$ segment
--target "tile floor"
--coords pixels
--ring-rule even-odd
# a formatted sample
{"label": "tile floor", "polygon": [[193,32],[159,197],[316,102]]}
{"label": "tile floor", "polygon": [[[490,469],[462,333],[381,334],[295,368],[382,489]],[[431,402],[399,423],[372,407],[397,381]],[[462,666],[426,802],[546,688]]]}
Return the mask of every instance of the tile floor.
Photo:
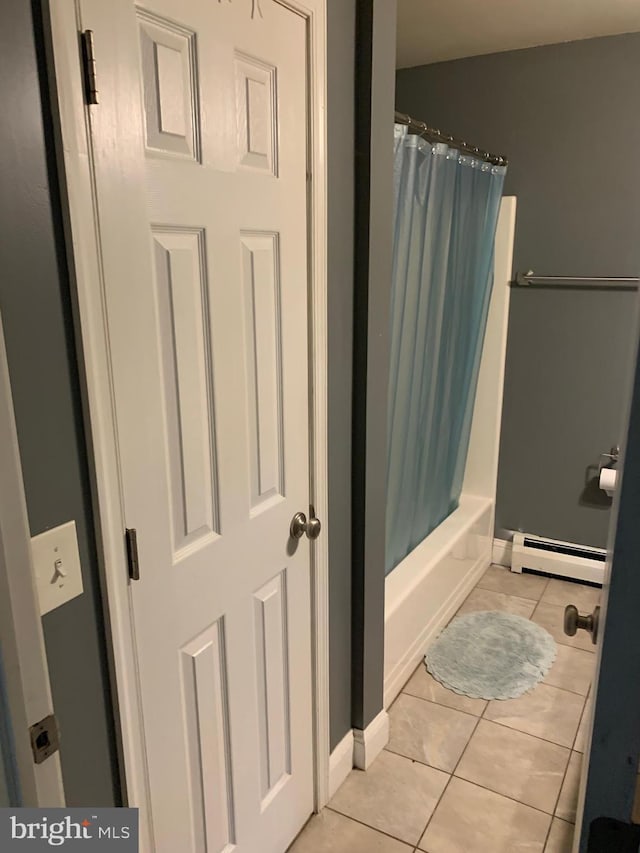
{"label": "tile floor", "polygon": [[486,701],[459,696],[438,684],[420,665],[390,709],[390,742],[366,774],[355,769],[321,815],[314,816],[290,849],[290,853],[523,853],[570,853],[586,724],[588,699],[595,662],[594,647],[585,631],[570,639],[562,631],[563,609],[568,602],[589,613],[599,601],[599,589],[532,575],[518,575],[498,566],[490,567],[458,612],[489,609],[504,610],[528,618],[548,629],[558,642],[558,657],[547,677],[531,692],[517,699]]}

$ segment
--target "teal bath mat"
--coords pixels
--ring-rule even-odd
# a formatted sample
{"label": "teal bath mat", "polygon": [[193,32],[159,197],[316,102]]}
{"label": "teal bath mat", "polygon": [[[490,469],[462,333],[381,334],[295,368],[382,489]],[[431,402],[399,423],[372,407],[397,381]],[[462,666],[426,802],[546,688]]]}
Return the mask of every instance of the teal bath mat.
{"label": "teal bath mat", "polygon": [[532,689],[548,672],[556,657],[557,649],[554,639],[547,631],[525,618],[504,612],[492,611],[479,611],[454,618],[425,654],[426,667],[436,680],[455,692],[472,698],[493,699],[506,699],[515,698]]}

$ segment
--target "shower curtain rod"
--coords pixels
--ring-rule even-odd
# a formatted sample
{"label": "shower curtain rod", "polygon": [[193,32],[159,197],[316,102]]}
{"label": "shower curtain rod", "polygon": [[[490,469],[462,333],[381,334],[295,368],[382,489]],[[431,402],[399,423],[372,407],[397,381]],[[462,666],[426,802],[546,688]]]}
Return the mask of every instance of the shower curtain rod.
{"label": "shower curtain rod", "polygon": [[633,290],[638,289],[640,278],[634,277],[614,277],[592,276],[560,276],[538,275],[531,270],[526,273],[517,272],[513,283],[519,286],[528,286],[539,283],[547,286],[556,282],[561,286],[591,287],[606,288],[608,284],[612,289],[626,289]]}
{"label": "shower curtain rod", "polygon": [[501,155],[495,155],[471,145],[464,141],[456,139],[452,136],[430,127],[423,122],[417,120],[408,115],[395,111],[395,122],[409,127],[409,129],[432,142],[442,142],[454,148],[474,156],[486,162],[500,166],[507,166],[508,162],[507,158]]}

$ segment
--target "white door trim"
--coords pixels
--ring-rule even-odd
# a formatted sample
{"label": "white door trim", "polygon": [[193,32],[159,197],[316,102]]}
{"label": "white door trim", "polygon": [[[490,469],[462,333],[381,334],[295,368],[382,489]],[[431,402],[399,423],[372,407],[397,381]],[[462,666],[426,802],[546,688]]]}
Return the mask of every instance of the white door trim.
{"label": "white door trim", "polygon": [[346,780],[354,766],[354,732],[350,728],[343,738],[333,750],[330,757],[329,792],[329,797],[332,798]]}
{"label": "white door trim", "polygon": [[0,642],[9,716],[13,737],[15,767],[22,805],[48,807],[65,806],[65,801],[59,752],[54,754],[40,764],[35,764],[31,748],[29,727],[53,713],[53,708],[44,640],[32,562],[30,536],[17,436],[2,327],[0,322]]}
{"label": "white door trim", "polygon": [[[116,687],[126,801],[141,808],[141,851],[153,850],[139,690],[124,539],[125,526],[119,470],[119,460],[99,236],[100,225],[96,215],[94,173],[87,110],[101,107],[85,107],[77,32],[82,29],[78,0],[55,0],[48,4],[49,65],[54,71],[51,90],[69,262],[72,276],[85,400],[92,452],[96,521]],[[327,306],[326,71],[326,0],[275,0],[307,19],[309,53],[310,225],[310,384],[311,472],[310,499],[324,528],[312,551],[312,615],[314,707],[315,809],[320,810],[329,799],[329,664],[328,601]]]}

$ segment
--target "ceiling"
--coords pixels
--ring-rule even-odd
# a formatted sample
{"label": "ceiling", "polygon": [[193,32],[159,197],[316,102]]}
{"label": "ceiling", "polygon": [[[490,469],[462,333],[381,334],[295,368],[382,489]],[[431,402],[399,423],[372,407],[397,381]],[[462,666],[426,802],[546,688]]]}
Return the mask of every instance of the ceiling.
{"label": "ceiling", "polygon": [[398,33],[397,66],[402,68],[471,56],[601,36],[640,31],[640,0],[480,0],[398,0]]}

